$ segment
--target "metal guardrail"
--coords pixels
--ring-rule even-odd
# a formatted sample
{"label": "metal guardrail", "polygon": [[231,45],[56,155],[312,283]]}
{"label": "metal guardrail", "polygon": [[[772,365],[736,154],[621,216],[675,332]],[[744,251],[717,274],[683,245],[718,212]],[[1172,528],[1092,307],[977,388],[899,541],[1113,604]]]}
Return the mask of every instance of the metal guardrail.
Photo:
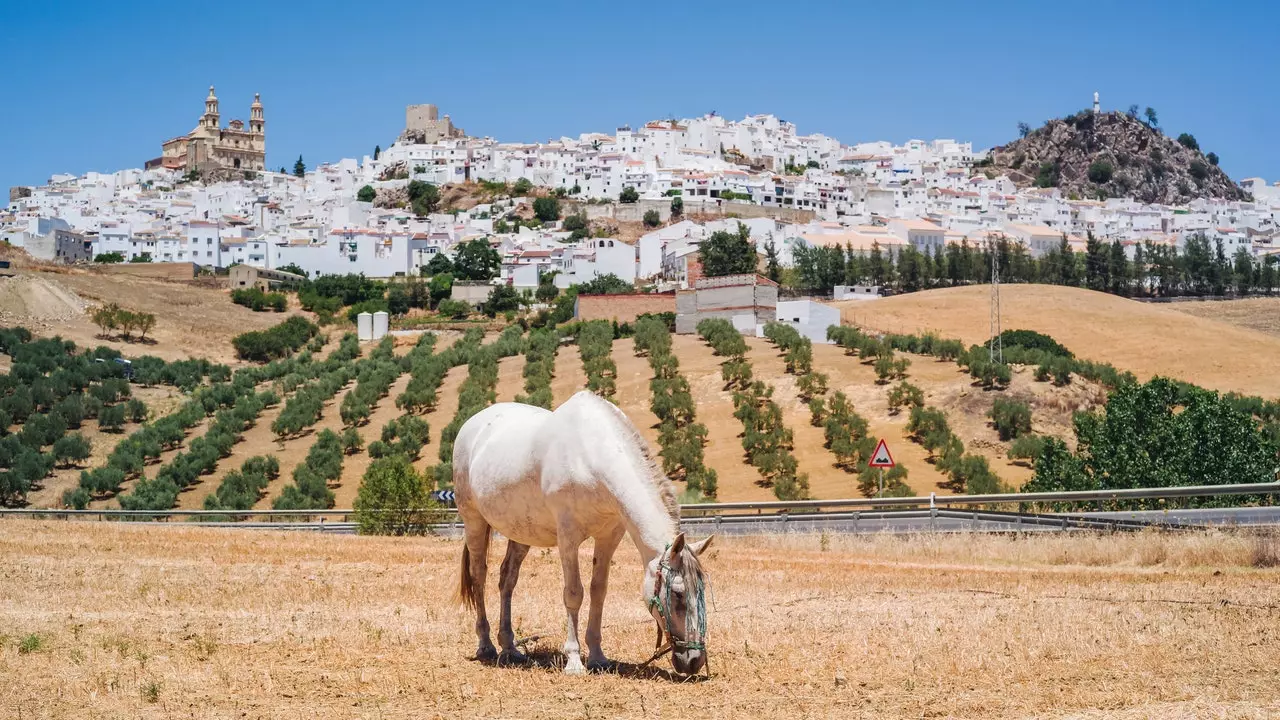
{"label": "metal guardrail", "polygon": [[[963,511],[935,508],[919,509],[795,514],[788,513],[720,515],[686,519],[684,527],[695,532],[742,534],[804,533],[831,530],[846,533],[996,532],[1003,533],[1084,530],[1111,532],[1138,531],[1156,527],[1168,530],[1188,529],[1196,526],[1163,519],[1144,521],[1121,518],[1103,518],[1080,515],[1019,513],[978,510]],[[355,534],[358,530],[355,522],[193,522],[184,526]],[[434,535],[454,536],[461,533],[461,526],[455,522],[428,525],[424,531]]]}
{"label": "metal guardrail", "polygon": [[[1100,502],[1126,500],[1280,494],[1280,482],[1246,484],[1035,493],[1009,493],[978,495],[937,495],[897,498],[857,498],[830,500],[738,502],[681,505],[681,516],[687,519],[711,517],[733,517],[733,513],[775,514],[818,513],[864,508],[897,509],[962,507],[1070,502]],[[23,509],[0,509],[0,517],[50,517],[62,519],[77,518],[107,520],[191,518],[235,518],[284,519],[331,518],[338,522],[353,522],[357,512],[351,509],[307,510],[248,510],[242,511],[176,510],[150,511],[128,510]],[[453,515],[456,511],[447,508],[431,511]]]}

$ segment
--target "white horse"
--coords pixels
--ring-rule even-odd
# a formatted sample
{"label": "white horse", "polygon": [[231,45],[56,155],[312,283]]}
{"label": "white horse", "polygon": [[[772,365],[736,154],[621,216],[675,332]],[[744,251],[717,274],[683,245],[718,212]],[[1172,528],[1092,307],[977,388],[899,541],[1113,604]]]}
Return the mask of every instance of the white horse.
{"label": "white horse", "polygon": [[[646,566],[641,592],[658,626],[658,648],[663,650],[663,632],[668,635],[674,669],[683,674],[697,673],[707,662],[703,571],[698,556],[709,546],[711,538],[689,543],[678,529],[679,512],[671,482],[651,459],[644,440],[618,407],[586,391],[579,392],[554,411],[517,403],[497,403],[474,415],[461,428],[454,445],[453,470],[457,509],[465,524],[465,544],[462,551],[459,600],[476,612],[477,659],[527,662],[517,648],[511,625],[511,600],[521,566],[530,546],[558,547],[562,567],[567,625],[565,673],[577,674],[610,666],[600,644],[602,615],[611,559],[625,532],[631,536]],[[500,577],[500,656],[490,640],[484,597],[490,531],[497,531],[509,539]],[[588,661],[584,669],[578,638],[578,616],[584,595],[579,570],[579,546],[589,537],[595,539],[587,633]]]}

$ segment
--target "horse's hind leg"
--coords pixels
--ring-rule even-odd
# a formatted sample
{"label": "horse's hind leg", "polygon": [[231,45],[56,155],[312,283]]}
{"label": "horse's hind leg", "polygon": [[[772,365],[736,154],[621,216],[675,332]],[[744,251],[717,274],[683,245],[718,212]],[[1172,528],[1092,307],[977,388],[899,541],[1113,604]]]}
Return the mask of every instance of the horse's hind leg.
{"label": "horse's hind leg", "polygon": [[490,526],[481,518],[474,518],[469,521],[464,522],[465,536],[469,559],[471,602],[476,614],[475,630],[478,641],[476,660],[494,660],[498,656],[490,637],[490,629],[485,606],[485,590],[487,570],[487,554],[490,535]]}
{"label": "horse's hind leg", "polygon": [[498,640],[501,651],[500,659],[509,662],[527,662],[528,658],[516,648],[511,618],[511,602],[522,564],[529,550],[529,546],[508,539],[506,554],[501,566],[500,577],[500,625],[498,633]]}

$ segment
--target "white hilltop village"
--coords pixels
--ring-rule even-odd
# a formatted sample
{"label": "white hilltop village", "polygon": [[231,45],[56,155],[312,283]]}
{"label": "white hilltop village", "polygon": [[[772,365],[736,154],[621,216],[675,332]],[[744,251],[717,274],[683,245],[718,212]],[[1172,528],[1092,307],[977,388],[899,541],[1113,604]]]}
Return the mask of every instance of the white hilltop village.
{"label": "white hilltop village", "polygon": [[[504,257],[500,282],[531,290],[550,271],[561,288],[607,274],[666,288],[687,288],[696,278],[698,244],[713,232],[745,225],[760,252],[772,240],[786,266],[796,246],[838,246],[853,252],[894,252],[909,245],[932,252],[954,243],[981,244],[996,233],[1023,244],[1034,257],[1066,240],[1082,251],[1087,233],[1132,249],[1145,242],[1179,246],[1195,233],[1223,242],[1229,255],[1241,247],[1260,257],[1275,253],[1280,189],[1254,177],[1241,182],[1253,202],[1198,200],[1182,207],[1142,204],[1132,199],[1072,200],[1053,188],[1019,190],[1006,176],[989,177],[974,167],[987,153],[974,153],[971,143],[949,139],[848,143],[821,134],[799,135],[794,125],[767,113],[733,120],[716,115],[659,121],[529,145],[468,136],[430,104],[407,107],[405,132],[379,155],[322,164],[298,176],[266,170],[266,115],[259,97],[250,106],[249,126],[237,119],[222,127],[215,89],[210,89],[195,131],[161,142],[161,155],[135,170],[52,176],[44,186],[11,188],[9,206],[0,215],[0,240],[49,262],[86,263],[103,254],[218,269],[242,264],[270,271],[294,264],[310,275],[357,272],[376,278],[419,274],[432,258],[474,238],[486,238]],[[383,208],[356,198],[366,184],[381,193],[402,192],[412,179],[442,185],[479,181],[514,183],[522,179],[540,187],[559,189],[592,220],[639,221],[646,211],[658,211],[662,223],[631,244],[612,238],[574,238],[558,222],[510,227],[500,219],[529,202],[526,198],[506,198],[460,211],[416,216],[411,209]],[[680,196],[687,219],[671,222],[671,197]],[[637,202],[617,202],[630,189]]]}

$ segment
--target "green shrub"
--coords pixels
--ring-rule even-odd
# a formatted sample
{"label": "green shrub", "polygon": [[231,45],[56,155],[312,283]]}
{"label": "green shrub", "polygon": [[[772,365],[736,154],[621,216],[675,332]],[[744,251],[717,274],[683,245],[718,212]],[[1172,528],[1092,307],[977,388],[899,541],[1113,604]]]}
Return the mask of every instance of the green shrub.
{"label": "green shrub", "polygon": [[1008,441],[1031,432],[1032,416],[1031,409],[1026,403],[1006,398],[996,398],[993,403],[993,407],[988,413],[1002,441]]}
{"label": "green shrub", "polygon": [[429,532],[433,509],[427,480],[415,470],[404,456],[396,454],[386,458],[375,460],[364,474],[354,505],[358,530],[362,534],[391,535],[420,535]]}
{"label": "green shrub", "polygon": [[896,414],[904,407],[916,408],[924,405],[924,395],[921,389],[903,380],[891,390],[888,396],[888,406],[891,414]]}
{"label": "green shrub", "polygon": [[319,328],[313,323],[300,316],[294,316],[268,330],[244,333],[233,338],[232,343],[240,359],[248,361],[264,363],[274,359],[282,358],[296,351],[319,333]]}
{"label": "green shrub", "polygon": [[1009,459],[1025,461],[1029,463],[1034,463],[1035,459],[1039,457],[1045,446],[1045,440],[1043,436],[1027,433],[1017,437],[1012,444],[1007,454]]}

